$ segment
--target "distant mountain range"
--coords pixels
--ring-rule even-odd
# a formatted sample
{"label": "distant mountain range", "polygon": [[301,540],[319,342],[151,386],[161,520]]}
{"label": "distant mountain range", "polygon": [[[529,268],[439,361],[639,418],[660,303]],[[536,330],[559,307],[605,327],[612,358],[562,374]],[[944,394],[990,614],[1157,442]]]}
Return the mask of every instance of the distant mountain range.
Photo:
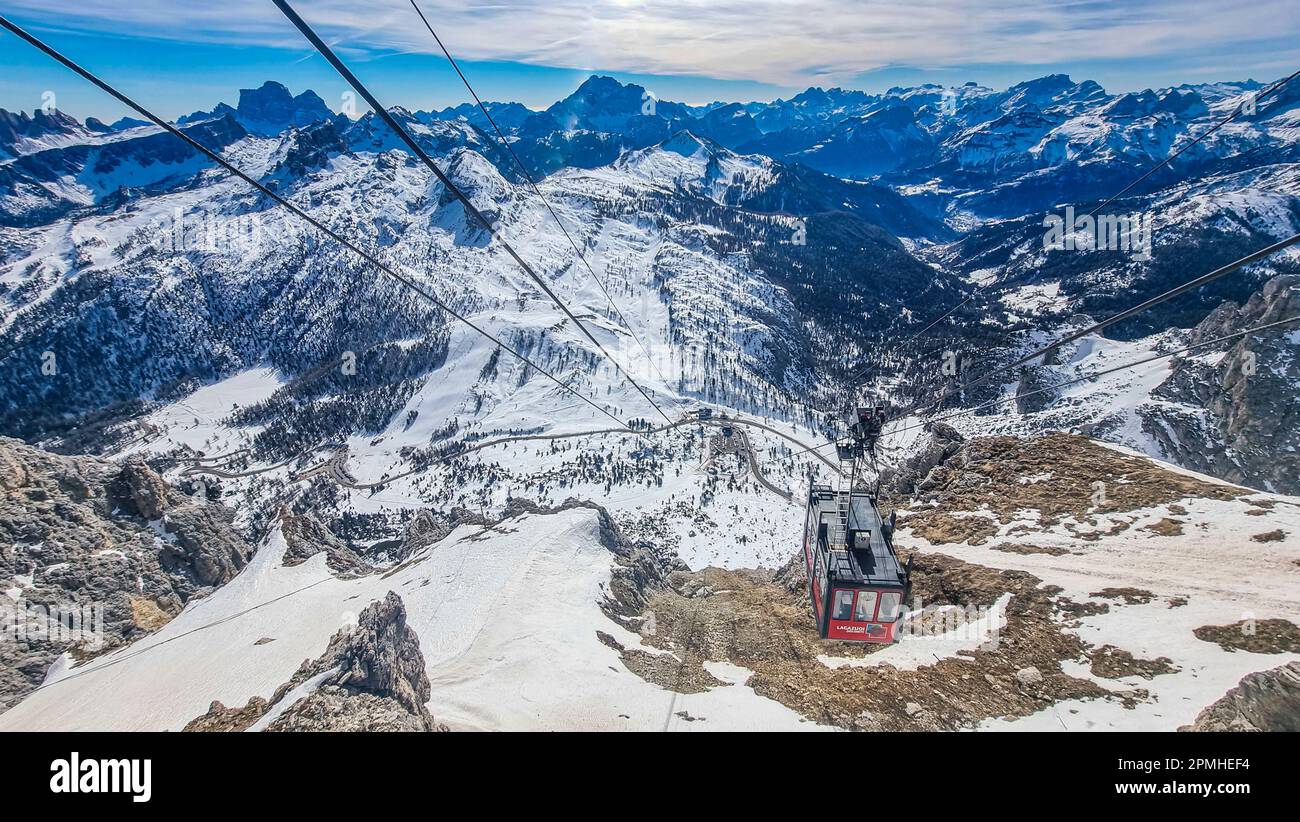
{"label": "distant mountain range", "polygon": [[[676,352],[678,377],[661,380],[659,390],[821,426],[864,373],[904,395],[924,393],[936,378],[924,359],[949,348],[994,356],[1082,313],[1098,316],[1133,303],[1296,231],[1300,223],[1300,85],[1290,85],[1181,155],[1109,209],[1150,218],[1154,253],[1146,260],[1116,251],[1045,252],[1043,219],[1068,205],[1093,206],[1205,131],[1263,87],[1252,80],[1110,95],[1096,83],[1053,74],[999,91],[979,86],[894,88],[882,94],[813,87],[787,100],[695,106],[656,99],[643,87],[595,75],[542,112],[509,102],[485,105],[619,300],[650,300],[636,329],[609,329],[615,340],[636,332]],[[130,118],[108,125],[58,112],[0,113],[0,342],[14,377],[0,392],[0,432],[40,439],[97,415],[113,420],[258,365],[297,375],[345,348],[414,355],[395,382],[378,380],[328,414],[282,404],[261,416],[269,455],[383,427],[447,354],[447,328],[364,264],[319,241],[167,133]],[[487,313],[505,336],[581,372],[591,391],[608,390],[585,347],[531,314],[512,315],[536,293],[374,114],[353,119],[332,111],[317,94],[268,82],[228,103],[178,119],[186,132],[379,252],[421,269],[462,311]],[[481,111],[463,104],[436,111],[390,110],[478,205],[590,314],[619,325]],[[1244,305],[1275,275],[1300,272],[1295,255],[1280,255],[1112,330],[1126,339],[1193,327],[1226,300]],[[158,242],[177,214],[226,227],[254,218],[277,239],[249,250]],[[42,351],[60,356],[60,379],[42,378]],[[486,414],[485,396],[510,390],[479,386],[471,416]],[[914,343],[910,337],[951,309],[953,313]],[[1196,450],[1198,444],[1159,445],[1165,455]]]}

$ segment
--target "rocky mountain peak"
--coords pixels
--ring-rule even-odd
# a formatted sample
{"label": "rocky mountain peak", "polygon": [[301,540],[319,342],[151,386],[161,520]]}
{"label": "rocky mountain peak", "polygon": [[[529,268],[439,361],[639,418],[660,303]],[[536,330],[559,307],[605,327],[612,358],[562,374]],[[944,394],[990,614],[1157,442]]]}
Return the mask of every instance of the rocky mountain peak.
{"label": "rocky mountain peak", "polygon": [[432,693],[417,634],[407,623],[406,608],[400,596],[391,590],[383,600],[372,603],[360,614],[355,630],[336,634],[324,656],[327,664],[340,670],[337,681],[339,685],[395,699],[413,713],[428,715],[425,706]]}
{"label": "rocky mountain peak", "polygon": [[572,94],[552,105],[547,111],[559,117],[594,118],[616,116],[628,117],[640,114],[645,99],[646,89],[634,84],[625,85],[611,77],[592,75],[577,88]]}
{"label": "rocky mountain peak", "polygon": [[[1224,344],[1218,356],[1206,357],[1207,348],[1196,356],[1178,360],[1165,382],[1154,392],[1154,396],[1204,410],[1206,415],[1188,414],[1165,402],[1142,409],[1144,427],[1179,463],[1234,481],[1283,493],[1300,493],[1300,436],[1291,419],[1300,382],[1300,332],[1295,325],[1257,333]],[[1234,332],[1300,315],[1300,275],[1281,275],[1271,279],[1241,307],[1228,301],[1205,318],[1188,336],[1193,344],[1208,341]]]}
{"label": "rocky mountain peak", "polygon": [[56,109],[47,112],[42,109],[36,109],[31,116],[22,111],[12,112],[0,108],[0,149],[11,149],[21,141],[26,140],[38,141],[42,138],[53,136],[64,136],[91,133],[92,129],[87,129],[75,118]]}
{"label": "rocky mountain peak", "polygon": [[447,730],[436,722],[426,707],[432,692],[417,634],[407,623],[406,608],[400,596],[393,592],[367,606],[354,626],[338,631],[321,657],[304,662],[290,680],[279,687],[269,701],[256,696],[243,708],[228,708],[214,701],[206,714],[188,723],[186,731],[240,731],[249,729],[275,731],[424,731]]}
{"label": "rocky mountain peak", "polygon": [[241,89],[236,110],[239,120],[255,132],[273,134],[292,126],[303,126],[315,122],[332,118],[334,114],[319,96],[312,90],[306,90],[294,97],[284,84],[269,80],[257,89]]}

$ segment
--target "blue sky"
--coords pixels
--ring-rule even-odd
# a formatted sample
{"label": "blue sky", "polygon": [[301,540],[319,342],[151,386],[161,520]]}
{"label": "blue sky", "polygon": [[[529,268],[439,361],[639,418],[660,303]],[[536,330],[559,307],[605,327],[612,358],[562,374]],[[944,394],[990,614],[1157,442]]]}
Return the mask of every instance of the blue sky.
{"label": "blue sky", "polygon": [[[998,88],[1055,71],[1097,81],[1113,91],[1217,80],[1273,80],[1300,67],[1300,18],[1293,0],[1265,0],[1239,5],[1213,0],[960,0],[874,0],[870,3],[817,0],[521,0],[503,3],[418,0],[485,99],[511,99],[539,108],[565,95],[593,71],[642,84],[662,98],[693,103],[785,97],[811,85],[838,85],[876,91],[898,84],[978,82]],[[274,78],[296,91],[311,87],[337,109],[344,86],[268,0],[77,0],[0,0],[0,11],[168,118],[237,100],[237,90]],[[407,0],[300,0],[294,7],[339,49],[383,102],[423,110],[464,102],[466,95]],[[52,91],[58,107],[76,116],[112,119],[127,113],[120,105],[7,33],[0,34],[0,107],[32,111]]]}

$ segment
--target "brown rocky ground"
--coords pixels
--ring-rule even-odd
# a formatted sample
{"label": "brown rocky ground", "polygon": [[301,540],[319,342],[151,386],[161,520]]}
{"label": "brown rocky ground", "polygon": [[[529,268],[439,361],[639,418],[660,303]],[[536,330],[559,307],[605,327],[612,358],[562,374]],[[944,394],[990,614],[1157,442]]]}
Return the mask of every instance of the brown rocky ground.
{"label": "brown rocky ground", "polygon": [[1141,605],[1149,603],[1155,599],[1156,595],[1148,590],[1131,587],[1107,587],[1095,592],[1090,592],[1090,597],[1115,600],[1127,605]]}
{"label": "brown rocky ground", "polygon": [[1091,664],[1090,669],[1094,675],[1109,679],[1117,679],[1136,676],[1146,679],[1151,679],[1159,675],[1175,673],[1179,670],[1169,658],[1163,656],[1152,660],[1138,658],[1126,650],[1110,645],[1104,645],[1090,653]]}
{"label": "brown rocky ground", "polygon": [[1254,653],[1272,654],[1281,653],[1300,653],[1300,627],[1285,619],[1263,619],[1250,621],[1244,620],[1229,625],[1217,626],[1202,626],[1195,629],[1194,634],[1200,639],[1217,644],[1228,652],[1242,650]]}
{"label": "brown rocky ground", "polygon": [[992,549],[1008,553],[1013,553],[1025,555],[1036,554],[1044,554],[1054,556],[1061,556],[1070,553],[1067,548],[1006,542],[992,546]]}
{"label": "brown rocky ground", "polygon": [[[1117,515],[1161,505],[1172,505],[1185,498],[1232,499],[1253,494],[1250,490],[1210,483],[1162,468],[1148,459],[1123,454],[1076,435],[1060,433],[1031,439],[989,437],[969,441],[943,463],[934,467],[917,485],[916,497],[899,526],[934,544],[984,544],[1026,509],[1039,512],[1038,528],[1062,525],[1081,539],[1096,539],[1103,525],[1097,515]],[[1167,518],[1150,527],[1156,533],[1173,536],[1181,531],[1181,522]],[[1107,535],[1128,529],[1137,517],[1112,522]]]}
{"label": "brown rocky ground", "polygon": [[707,569],[697,572],[677,571],[669,575],[668,588],[650,594],[644,620],[653,612],[654,633],[643,630],[643,643],[670,652],[650,661],[646,651],[624,650],[623,663],[639,676],[682,693],[698,692],[718,682],[701,664],[705,661],[726,661],[754,672],[745,683],[760,694],[784,704],[816,722],[857,730],[949,730],[973,726],[986,718],[1027,716],[1062,700],[1096,698],[1141,699],[1143,691],[1115,693],[1062,672],[1061,661],[1083,659],[1089,648],[1053,620],[1060,596],[1028,573],[996,570],[941,556],[917,556],[913,592],[928,605],[992,605],[1005,593],[1012,593],[1005,624],[995,649],[981,649],[911,671],[886,666],[829,668],[816,657],[863,657],[878,647],[819,640],[809,615],[800,567],[793,563],[777,575],[764,571]]}
{"label": "brown rocky ground", "polygon": [[[859,730],[942,730],[968,728],[990,718],[1027,716],[1070,699],[1115,699],[1130,707],[1151,697],[1145,689],[1110,688],[1066,673],[1063,663],[1083,664],[1102,679],[1153,678],[1180,673],[1168,656],[1145,659],[1112,644],[1094,648],[1068,630],[1082,619],[1121,607],[1145,605],[1162,599],[1146,588],[1110,585],[1077,602],[1027,572],[996,570],[940,554],[916,552],[913,595],[929,606],[990,606],[1005,594],[1012,594],[997,644],[934,659],[934,664],[907,671],[890,666],[824,665],[817,657],[864,657],[880,648],[817,639],[799,562],[779,571],[677,570],[666,575],[666,584],[645,592],[645,606],[620,620],[663,654],[625,648],[605,637],[621,653],[625,666],[645,679],[685,694],[723,686],[702,664],[707,661],[725,661],[753,672],[744,684],[815,722]],[[1267,511],[1274,503],[1247,490],[1203,481],[1071,435],[1057,434],[1028,440],[994,436],[933,449],[939,464],[913,464],[910,483],[892,483],[895,498],[884,506],[904,506],[898,544],[905,560],[912,536],[940,545],[983,544],[1000,552],[1057,556],[1082,552],[1101,537],[1142,526],[1153,540],[1178,540],[1194,522],[1185,499],[1242,500]],[[1262,620],[1248,647],[1289,649],[1300,637]],[[1204,640],[1242,645],[1239,626],[1208,627],[1197,632]],[[1034,543],[1033,532],[1048,528],[1063,529],[1070,539],[1048,546]],[[1185,596],[1165,596],[1169,609],[1187,605]],[[1150,508],[1165,505],[1164,516],[1152,521]],[[905,486],[916,490],[912,498],[898,496]]]}

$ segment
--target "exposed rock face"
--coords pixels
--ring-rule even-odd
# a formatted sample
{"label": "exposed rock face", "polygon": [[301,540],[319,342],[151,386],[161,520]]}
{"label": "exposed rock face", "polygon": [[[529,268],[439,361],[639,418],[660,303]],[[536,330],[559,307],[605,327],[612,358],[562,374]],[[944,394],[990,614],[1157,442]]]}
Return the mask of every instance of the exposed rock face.
{"label": "exposed rock face", "polygon": [[1286,665],[1266,671],[1249,674],[1224,696],[1201,712],[1192,724],[1178,729],[1184,731],[1300,731],[1300,662],[1292,662]]}
{"label": "exposed rock face", "polygon": [[401,561],[420,549],[438,542],[453,530],[454,526],[450,519],[430,509],[425,509],[418,512],[404,528],[401,534],[400,543],[394,558]]}
{"label": "exposed rock face", "polygon": [[882,487],[888,492],[888,496],[905,498],[913,494],[918,485],[922,484],[933,469],[941,465],[960,450],[965,439],[959,432],[944,423],[938,422],[928,427],[925,433],[928,439],[928,444],[897,467],[891,470],[887,469],[882,479]]}
{"label": "exposed rock face", "polygon": [[326,121],[309,126],[295,132],[288,141],[282,158],[277,164],[274,171],[282,171],[294,177],[299,177],[326,164],[331,155],[346,151],[346,144],[336,125],[332,122]]}
{"label": "exposed rock face", "polygon": [[208,713],[186,725],[185,731],[245,731],[277,708],[295,689],[319,679],[312,690],[286,707],[265,726],[266,731],[420,731],[447,730],[436,723],[425,705],[432,694],[417,634],[407,625],[405,608],[400,596],[390,591],[384,599],[373,603],[361,613],[356,627],[336,633],[322,657],[304,662],[290,680],[279,687],[269,701],[256,696],[243,708],[232,709],[214,701]]}
{"label": "exposed rock face", "polygon": [[[1146,431],[1158,440],[1172,459],[1180,464],[1234,482],[1281,493],[1300,493],[1300,407],[1294,402],[1300,382],[1300,325],[1292,324],[1245,337],[1221,349],[1222,358],[1179,359],[1168,379],[1152,394],[1159,399],[1173,400],[1178,405],[1150,404],[1140,409]],[[1243,306],[1225,302],[1194,329],[1188,342],[1194,344],[1253,327],[1300,315],[1300,275],[1281,275],[1272,279]],[[1208,347],[1193,353],[1202,355],[1216,351]],[[1188,412],[1181,404],[1205,410]]]}
{"label": "exposed rock face", "polygon": [[126,464],[118,478],[121,489],[133,505],[138,514],[147,519],[158,519],[168,504],[168,488],[162,478],[141,461],[133,461]]}
{"label": "exposed rock face", "polygon": [[400,596],[390,591],[383,601],[374,603],[361,613],[356,630],[336,635],[323,657],[311,666],[307,676],[335,667],[341,670],[335,681],[339,686],[394,699],[414,715],[429,718],[425,706],[432,693],[417,635],[406,623],[406,611]]}
{"label": "exposed rock face", "polygon": [[1022,367],[1019,371],[1019,378],[1017,383],[1016,406],[1017,413],[1023,414],[1034,413],[1048,408],[1057,398],[1058,392],[1051,389],[1058,381],[1049,369],[1043,366],[1032,365]]}
{"label": "exposed rock face", "polygon": [[88,457],[60,456],[31,447],[17,440],[0,437],[0,602],[8,611],[2,615],[11,627],[37,609],[74,611],[84,618],[80,636],[41,637],[29,622],[19,638],[7,635],[0,644],[0,710],[14,703],[42,680],[50,664],[65,650],[94,653],[120,646],[167,623],[190,599],[233,578],[246,564],[253,551],[232,525],[232,513],[221,505],[174,490],[142,461],[115,462]]}
{"label": "exposed rock face", "polygon": [[416,552],[443,539],[457,527],[463,525],[486,527],[491,523],[480,514],[459,506],[454,506],[449,513],[433,509],[424,509],[418,512],[402,530],[396,549],[392,552],[390,558],[398,562],[403,561]]}
{"label": "exposed rock face", "polygon": [[315,554],[325,552],[328,567],[337,574],[344,576],[364,575],[372,571],[373,567],[336,536],[325,526],[310,515],[297,515],[282,509],[280,520],[287,547],[283,562],[287,566],[299,565]]}
{"label": "exposed rock face", "polygon": [[358,692],[332,685],[325,685],[297,703],[268,726],[266,730],[279,732],[302,731],[373,732],[418,732],[447,729],[443,726],[429,724],[432,720],[410,712],[393,699],[378,696],[365,692]]}
{"label": "exposed rock face", "polygon": [[161,559],[165,567],[173,571],[179,570],[191,577],[201,586],[219,586],[233,578],[247,563],[252,551],[230,524],[233,514],[229,509],[193,498],[197,503],[177,507],[165,513],[164,528],[175,540],[162,548]]}

